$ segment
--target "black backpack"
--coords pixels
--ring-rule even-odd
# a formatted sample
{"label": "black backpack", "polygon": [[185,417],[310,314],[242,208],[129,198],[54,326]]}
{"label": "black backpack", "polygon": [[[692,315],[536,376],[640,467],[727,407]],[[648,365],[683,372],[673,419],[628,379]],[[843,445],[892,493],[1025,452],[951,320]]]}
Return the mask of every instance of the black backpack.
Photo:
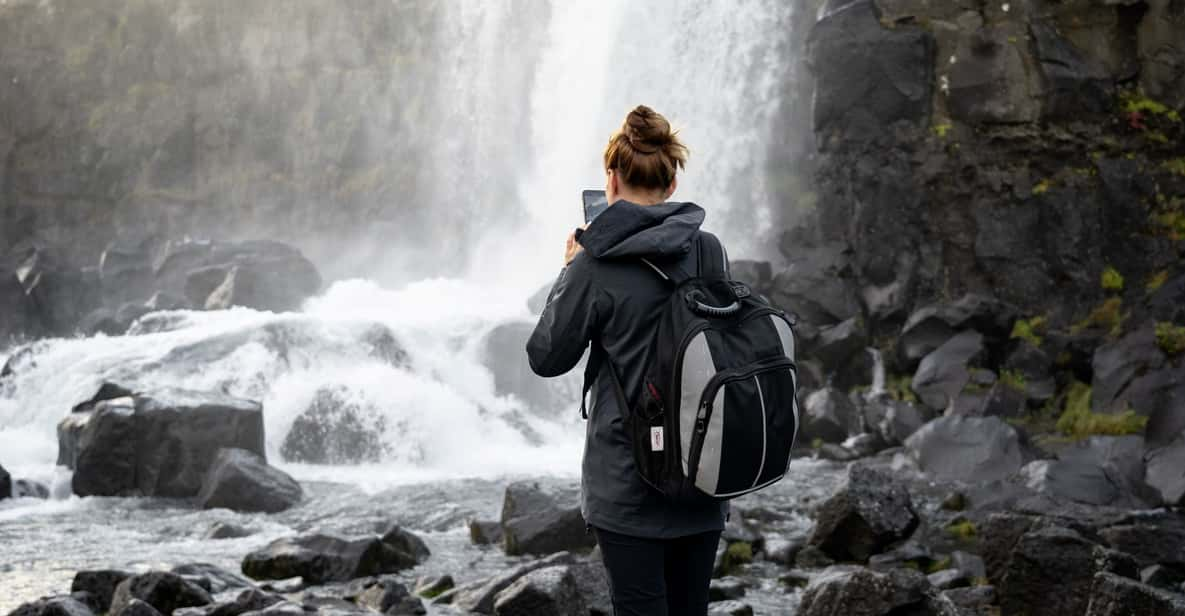
{"label": "black backpack", "polygon": [[672,291],[655,333],[642,386],[631,405],[615,369],[599,343],[595,340],[586,369],[583,402],[603,363],[607,363],[632,447],[637,469],[645,482],[675,502],[698,502],[733,498],[772,485],[786,474],[799,421],[793,319],[753,293],[746,284],[728,279],[726,256],[717,238],[701,232],[695,242],[697,271],[692,275],[675,263],[642,261],[671,285]]}

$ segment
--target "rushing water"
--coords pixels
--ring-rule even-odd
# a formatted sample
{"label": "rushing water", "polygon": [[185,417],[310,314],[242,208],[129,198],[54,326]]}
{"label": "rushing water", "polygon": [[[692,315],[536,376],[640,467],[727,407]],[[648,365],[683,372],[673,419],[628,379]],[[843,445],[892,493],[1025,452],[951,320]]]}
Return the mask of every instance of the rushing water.
{"label": "rushing water", "polygon": [[[365,279],[338,281],[296,313],[275,314],[244,310],[150,314],[138,335],[40,341],[26,351],[17,374],[0,386],[0,461],[14,476],[51,484],[55,496],[48,502],[25,500],[0,503],[0,612],[43,593],[60,592],[73,570],[206,560],[233,566],[245,551],[272,538],[314,527],[357,529],[384,515],[426,531],[439,556],[428,566],[468,578],[505,565],[505,560],[467,546],[461,527],[467,515],[495,515],[507,476],[545,476],[568,482],[577,475],[583,434],[572,400],[541,413],[524,414],[521,400],[495,388],[489,362],[523,362],[523,356],[488,358],[481,351],[482,337],[501,324],[532,319],[524,299],[556,273],[565,234],[580,222],[579,190],[603,185],[599,151],[631,106],[643,102],[668,115],[693,153],[676,197],[701,203],[710,211],[708,222],[741,255],[756,251],[776,205],[764,178],[765,155],[785,71],[784,51],[794,4],[778,0],[629,2],[625,0],[500,3],[453,0],[446,5],[437,39],[451,41],[437,87],[441,120],[455,126],[426,163],[438,169],[440,198],[432,207],[466,207],[486,230],[468,250],[472,267],[451,279],[428,279],[389,289]],[[269,459],[310,486],[310,501],[291,513],[265,517],[194,511],[178,504],[135,499],[80,499],[69,495],[69,473],[57,466],[56,425],[71,406],[88,397],[105,380],[145,388],[219,389],[263,402]],[[339,386],[376,414],[388,454],[380,462],[346,467],[290,464],[279,453],[291,424],[321,386]],[[365,351],[376,328],[384,328],[409,355],[409,364],[397,367]],[[202,541],[199,536],[213,522],[228,517],[257,527],[254,537],[226,542]],[[495,202],[485,194],[517,195],[517,207]],[[812,492],[824,491],[830,475],[809,481]],[[440,242],[455,241],[448,228],[439,230]],[[527,109],[514,109],[512,102],[526,99]],[[483,192],[483,183],[505,188]]]}

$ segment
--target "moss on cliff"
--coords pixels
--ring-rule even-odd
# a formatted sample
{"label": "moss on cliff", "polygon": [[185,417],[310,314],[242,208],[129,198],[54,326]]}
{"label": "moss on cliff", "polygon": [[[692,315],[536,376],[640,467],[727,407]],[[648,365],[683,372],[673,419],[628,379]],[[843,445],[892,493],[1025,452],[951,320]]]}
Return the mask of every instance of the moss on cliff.
{"label": "moss on cliff", "polygon": [[1044,315],[1029,319],[1018,319],[1015,323],[1011,334],[1011,338],[1026,341],[1036,347],[1040,347],[1044,342],[1044,337],[1040,334],[1046,330],[1047,319]]}
{"label": "moss on cliff", "polygon": [[1096,413],[1091,411],[1092,389],[1089,385],[1074,381],[1066,392],[1064,410],[1057,423],[1057,430],[1067,436],[1078,439],[1096,435],[1117,435],[1142,434],[1148,421],[1147,417],[1140,416],[1130,409],[1118,414]]}
{"label": "moss on cliff", "polygon": [[1176,325],[1168,322],[1161,322],[1156,324],[1155,330],[1155,334],[1158,346],[1167,354],[1171,356],[1179,355],[1185,352],[1185,327]]}

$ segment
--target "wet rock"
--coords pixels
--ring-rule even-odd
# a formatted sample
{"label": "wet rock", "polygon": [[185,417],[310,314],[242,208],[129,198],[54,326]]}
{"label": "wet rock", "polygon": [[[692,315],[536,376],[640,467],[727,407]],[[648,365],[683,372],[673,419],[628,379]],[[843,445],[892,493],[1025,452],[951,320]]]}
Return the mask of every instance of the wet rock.
{"label": "wet rock", "polygon": [[533,561],[490,578],[463,585],[443,594],[434,601],[434,603],[450,605],[459,610],[489,614],[493,613],[496,599],[500,593],[522,577],[536,570],[562,565],[569,565],[576,562],[571,553],[561,552],[539,560]]}
{"label": "wet rock", "polygon": [[1086,616],[1185,616],[1185,596],[1178,593],[1172,593],[1103,571],[1095,577],[1090,593]]}
{"label": "wet rock", "polygon": [[849,470],[847,484],[821,505],[816,515],[816,525],[809,542],[835,560],[864,562],[890,545],[908,537],[920,523],[905,485],[885,471],[854,464]]}
{"label": "wet rock", "polygon": [[163,291],[186,296],[193,305],[213,309],[240,306],[276,312],[298,309],[303,300],[319,292],[322,281],[319,272],[297,249],[279,242],[258,240],[236,243],[195,241],[170,244],[157,270],[157,283]]}
{"label": "wet rock", "polygon": [[277,513],[299,504],[303,496],[303,491],[298,483],[284,472],[269,466],[262,457],[252,452],[241,449],[222,449],[217,454],[205,479],[197,499],[201,507],[206,509],[223,508],[243,512]]}
{"label": "wet rock", "polygon": [[308,408],[296,417],[281,446],[281,454],[286,461],[316,464],[343,465],[381,461],[389,452],[383,438],[386,425],[385,415],[358,394],[343,386],[326,386],[317,390]]}
{"label": "wet rock", "polygon": [[803,594],[798,616],[830,616],[838,614],[888,614],[923,602],[929,587],[925,576],[915,571],[900,569],[887,572],[877,572],[861,567],[840,565],[828,568],[811,580]]}
{"label": "wet rock", "polygon": [[418,580],[413,591],[415,595],[423,597],[427,599],[432,599],[454,588],[455,584],[453,577],[449,575],[444,575],[440,576],[423,577]]}
{"label": "wet rock", "polygon": [[526,574],[496,595],[493,613],[497,616],[532,616],[536,614],[553,614],[557,616],[585,616],[588,612],[576,582],[569,568],[563,565],[537,569]]}
{"label": "wet rock", "polygon": [[958,396],[971,381],[971,366],[984,354],[983,336],[977,332],[966,331],[951,338],[936,350],[926,355],[921,361],[912,381],[911,387],[925,405],[937,411],[942,411],[953,405]]}
{"label": "wet rock", "polygon": [[26,293],[16,272],[5,264],[0,263],[0,313],[6,316],[0,323],[0,347],[6,347],[10,344],[21,340],[38,336],[45,330],[33,300]]}
{"label": "wet rock", "polygon": [[991,388],[980,404],[975,408],[973,413],[969,413],[967,408],[960,409],[961,414],[972,414],[976,416],[992,416],[1006,419],[1022,416],[1027,410],[1027,402],[1025,392],[1017,389],[1007,383],[997,381]]}
{"label": "wet rock", "polygon": [[947,569],[927,575],[927,579],[931,586],[938,590],[947,590],[958,587],[969,586],[969,581],[966,575],[962,572],[956,569]]}
{"label": "wet rock", "polygon": [[863,352],[867,344],[867,333],[864,327],[863,319],[859,317],[854,317],[834,325],[820,327],[818,338],[812,348],[812,355],[822,361],[824,369],[830,372],[836,372],[842,370],[852,357]]}
{"label": "wet rock", "polygon": [[67,466],[74,469],[73,490],[77,495],[135,495],[185,498],[196,496],[219,450],[223,448],[238,448],[264,455],[262,408],[258,403],[215,393],[166,389],[98,402],[91,412],[73,413],[59,424],[60,455]]}
{"label": "wet rock", "polygon": [[788,589],[804,589],[809,583],[812,577],[804,572],[795,570],[782,575],[778,579],[779,583]]}
{"label": "wet rock", "polygon": [[754,612],[751,606],[743,602],[735,600],[725,600],[722,601],[710,603],[708,607],[708,616],[753,616]]}
{"label": "wet rock", "polygon": [[71,410],[72,413],[81,413],[94,411],[98,402],[134,396],[135,392],[117,383],[104,382],[97,391],[91,398],[76,405]]}
{"label": "wet rock", "polygon": [[836,324],[859,314],[860,308],[858,301],[844,281],[844,277],[850,275],[850,265],[846,245],[836,243],[818,247],[795,246],[786,257],[792,262],[788,269],[778,272],[771,283],[772,289],[770,298],[775,305],[798,315],[801,319],[797,333],[802,334],[803,342],[809,342],[815,337],[808,334],[807,329]]}
{"label": "wet rock", "polygon": [[[47,486],[36,481],[21,479],[12,483],[12,498],[32,498],[44,500],[48,499],[50,495],[50,491]],[[0,487],[0,492],[2,492],[2,487]]]}
{"label": "wet rock", "polygon": [[1136,508],[1148,507],[1147,503],[1134,494],[1123,477],[1108,473],[1106,468],[1085,460],[1071,459],[1067,460],[1038,460],[1030,463],[1019,471],[1019,477],[1029,489],[1061,499],[1093,505],[1122,506]]}
{"label": "wet rock", "polygon": [[385,558],[388,562],[392,562],[404,568],[411,568],[426,560],[430,555],[430,551],[426,544],[420,537],[396,524],[392,524],[383,532],[381,539],[385,552]]}
{"label": "wet rock", "polygon": [[535,482],[517,482],[508,486],[505,493],[501,519],[504,534],[503,541],[504,549],[508,555],[532,554],[543,555],[565,551],[592,549],[595,543],[593,536],[587,532],[586,525],[580,511],[579,496],[575,490],[555,487],[547,487]]}
{"label": "wet rock", "polygon": [[96,612],[83,602],[73,597],[61,596],[48,598],[33,602],[23,604],[15,609],[9,616],[95,616]]}
{"label": "wet rock", "polygon": [[993,513],[981,524],[977,535],[979,543],[979,553],[983,556],[988,579],[996,585],[1000,584],[1007,570],[1014,548],[1023,536],[1038,525],[1038,519],[1034,516],[1009,513]]}
{"label": "wet rock", "polygon": [[980,556],[966,552],[960,551],[956,551],[951,554],[951,564],[952,568],[957,570],[968,580],[986,579],[986,567],[985,562]]}
{"label": "wet rock", "polygon": [[13,496],[11,475],[0,465],[0,500],[10,498]]}
{"label": "wet rock", "polygon": [[860,419],[858,411],[845,394],[836,389],[828,387],[814,392],[808,396],[801,410],[802,414],[798,440],[805,443],[809,443],[817,439],[830,443],[839,443],[847,439],[849,435],[860,431]]}
{"label": "wet rock", "polygon": [[147,602],[136,599],[132,599],[118,611],[112,611],[110,616],[161,616],[161,612]]}
{"label": "wet rock", "polygon": [[745,595],[746,585],[740,579],[731,577],[710,580],[709,597],[710,601],[724,601],[732,599],[740,599]]}
{"label": "wet rock", "polygon": [[884,400],[885,413],[874,425],[877,433],[886,446],[896,446],[903,445],[907,438],[919,430],[928,420],[928,413],[912,403],[893,400]]}
{"label": "wet rock", "polygon": [[1056,391],[1056,382],[1054,376],[1054,363],[1046,352],[1027,341],[1020,340],[1008,354],[1004,364],[1003,368],[1014,373],[1023,379],[1023,392],[1026,400],[1035,403],[1040,403],[1052,398]]}
{"label": "wet rock", "polygon": [[935,557],[930,548],[915,540],[911,539],[884,552],[870,557],[868,564],[869,568],[878,571],[886,571],[898,568],[906,568],[924,571],[929,570],[936,561]]}
{"label": "wet rock", "polygon": [[188,563],[173,567],[172,572],[198,584],[213,594],[217,594],[238,589],[247,589],[255,587],[253,582],[242,575],[208,563]]}
{"label": "wet rock", "polygon": [[143,601],[164,615],[169,616],[178,608],[205,606],[213,602],[211,595],[205,589],[175,573],[163,572],[151,572],[131,577],[119,584],[114,593],[110,610],[115,615],[124,610],[134,600]]}
{"label": "wet rock", "polygon": [[[816,76],[814,128],[824,142],[830,136],[846,140],[868,140],[880,135],[896,122],[919,122],[927,118],[933,83],[933,37],[922,29],[904,27],[891,30],[881,27],[873,2],[864,0],[846,4],[824,16],[812,30],[808,43],[808,62]],[[841,66],[844,70],[828,70]]]}
{"label": "wet rock", "polygon": [[132,575],[128,572],[116,570],[94,570],[92,571],[81,571],[76,573],[71,585],[71,592],[86,592],[91,594],[97,602],[99,607],[97,611],[101,613],[109,610],[116,588]]}
{"label": "wet rock", "polygon": [[513,395],[531,409],[550,414],[571,406],[574,401],[578,403],[582,384],[583,364],[561,377],[546,379],[539,378],[531,369],[526,355],[523,351],[536,323],[532,321],[523,320],[507,322],[497,325],[480,341],[478,353],[482,363],[492,373],[496,392],[500,395]]}
{"label": "wet rock", "polygon": [[1053,121],[1077,119],[1086,114],[1099,114],[1111,109],[1114,97],[1114,89],[1112,77],[1103,65],[1085,56],[1071,43],[1061,36],[1053,23],[1035,22],[1029,26],[1033,36],[1035,56],[1044,79],[1043,117]]}
{"label": "wet rock", "polygon": [[576,563],[568,565],[576,582],[584,603],[588,607],[590,616],[612,616],[613,611],[607,573],[603,564],[602,558],[594,552],[588,558]]}
{"label": "wet rock", "polygon": [[265,610],[284,601],[282,596],[270,593],[254,588],[248,588],[238,593],[232,601],[223,601],[203,607],[178,609],[174,612],[175,616],[239,616],[243,614]]}
{"label": "wet rock", "polygon": [[1025,462],[1018,434],[1014,428],[995,417],[970,417],[950,416],[937,419],[925,425],[906,440],[905,445],[907,452],[919,465],[921,469],[937,479],[981,483],[1002,479],[1018,471]]}
{"label": "wet rock", "polygon": [[503,530],[500,522],[476,520],[474,519],[468,522],[469,533],[471,542],[475,545],[501,545],[503,541]]}
{"label": "wet rock", "polygon": [[[81,269],[69,266],[44,250],[35,248],[29,250],[16,270],[17,277],[40,322],[42,331],[54,335],[65,336],[72,335],[85,314],[100,303],[101,293],[97,268]],[[18,310],[26,309],[30,306],[22,303],[17,306]]]}
{"label": "wet rock", "polygon": [[359,537],[345,537],[323,534],[313,534],[290,538],[281,539],[245,556],[242,565],[243,573],[256,580],[278,580],[300,577],[308,584],[319,584],[395,572],[414,566],[422,560],[423,552],[413,553],[385,543],[379,536]]}
{"label": "wet rock", "polygon": [[787,567],[791,567],[795,564],[798,553],[806,542],[800,538],[790,539],[779,537],[770,537],[765,540],[763,552],[765,559]]}
{"label": "wet rock", "polygon": [[389,613],[395,611],[401,614],[414,612],[417,607],[424,613],[421,602],[410,594],[406,586],[393,579],[380,579],[363,591],[357,600],[358,605],[382,613]]}
{"label": "wet rock", "polygon": [[230,523],[218,522],[211,527],[204,536],[205,539],[216,540],[241,538],[250,536],[256,533],[254,530],[235,524]]}
{"label": "wet rock", "polygon": [[1096,555],[1098,546],[1071,530],[1054,527],[1026,533],[1016,544],[999,587],[1000,605],[1004,613],[1025,614],[1037,605],[1042,606],[1042,613],[1051,616],[1080,616],[1087,608],[1096,567]]}

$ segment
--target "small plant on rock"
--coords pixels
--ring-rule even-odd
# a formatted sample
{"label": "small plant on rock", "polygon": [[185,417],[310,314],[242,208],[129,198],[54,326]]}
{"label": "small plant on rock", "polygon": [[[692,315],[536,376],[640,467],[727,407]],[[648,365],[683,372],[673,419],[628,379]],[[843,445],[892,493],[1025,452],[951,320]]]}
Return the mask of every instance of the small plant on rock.
{"label": "small plant on rock", "polygon": [[1020,319],[1015,322],[1011,335],[1011,339],[1018,339],[1026,341],[1036,347],[1040,347],[1043,343],[1045,339],[1039,334],[1045,330],[1047,319],[1043,315],[1029,319]]}
{"label": "small plant on rock", "polygon": [[946,527],[946,531],[953,536],[964,541],[973,541],[977,536],[978,532],[974,523],[966,518],[959,518],[952,522]]}
{"label": "small plant on rock", "polygon": [[1077,334],[1085,330],[1096,329],[1106,330],[1112,336],[1117,336],[1122,332],[1122,328],[1127,316],[1123,311],[1122,299],[1118,297],[1112,297],[1096,308],[1082,321],[1074,325],[1071,329],[1071,334]]}
{"label": "small plant on rock", "polygon": [[1115,268],[1111,266],[1107,266],[1104,270],[1101,277],[1101,285],[1104,290],[1112,292],[1123,292],[1125,285],[1125,280],[1122,274]]}
{"label": "small plant on rock", "polygon": [[1167,270],[1162,270],[1150,277],[1146,285],[1146,289],[1149,294],[1159,291],[1168,280],[1169,274]]}
{"label": "small plant on rock", "polygon": [[1159,322],[1155,328],[1155,333],[1158,346],[1169,356],[1175,356],[1185,353],[1185,326],[1178,326],[1168,322]]}

